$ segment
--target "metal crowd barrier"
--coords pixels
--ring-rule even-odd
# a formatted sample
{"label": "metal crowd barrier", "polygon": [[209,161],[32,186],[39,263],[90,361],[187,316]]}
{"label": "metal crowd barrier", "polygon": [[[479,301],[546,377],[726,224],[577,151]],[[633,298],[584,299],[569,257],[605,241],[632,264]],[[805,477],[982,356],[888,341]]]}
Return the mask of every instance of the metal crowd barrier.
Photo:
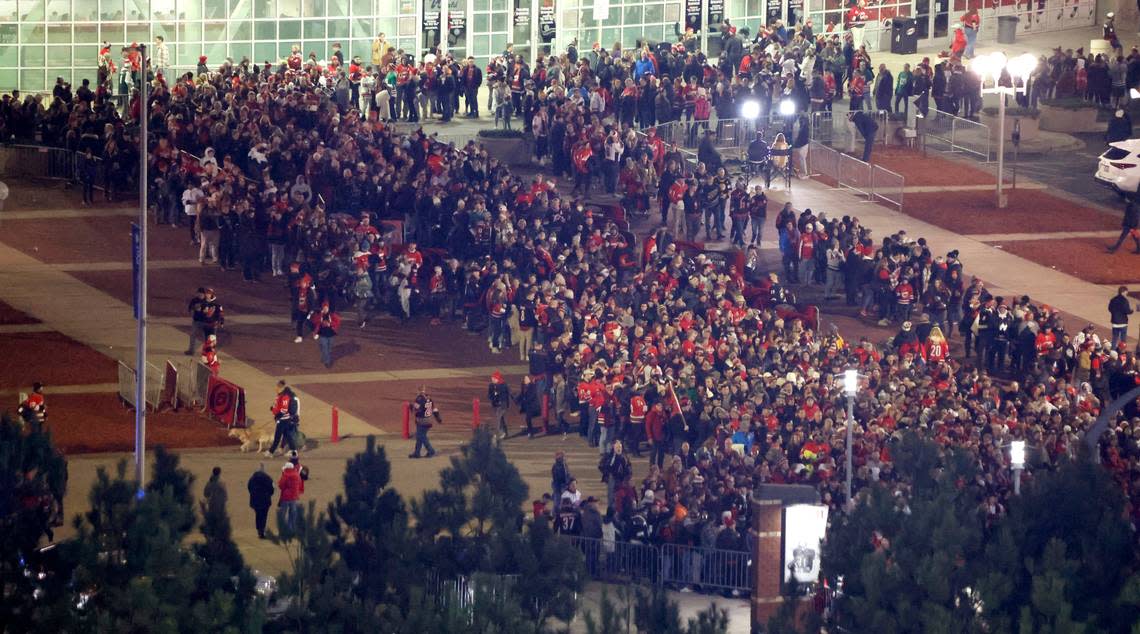
{"label": "metal crowd barrier", "polygon": [[870,198],[873,190],[870,164],[846,154],[839,154],[838,161],[838,187],[845,187],[853,190]]}
{"label": "metal crowd barrier", "polygon": [[921,136],[924,147],[930,147],[951,153],[963,153],[973,155],[986,162],[990,161],[991,141],[989,126],[931,108],[926,117],[916,119],[918,132]]}
{"label": "metal crowd barrier", "polygon": [[[153,410],[157,410],[160,404],[165,384],[165,372],[161,369],[148,362],[146,365],[147,381],[145,398],[146,404]],[[136,407],[135,397],[137,382],[136,370],[120,360],[118,367],[118,395],[123,402],[132,407]]]}
{"label": "metal crowd barrier", "polygon": [[705,589],[725,590],[742,592],[751,590],[754,576],[751,572],[752,558],[750,552],[710,549],[672,544],[666,544],[661,547],[662,567],[662,583],[684,586],[695,586]]}
{"label": "metal crowd barrier", "polygon": [[179,404],[194,407],[205,407],[208,391],[209,379],[212,373],[209,367],[199,360],[189,360],[185,368],[178,372],[177,396]]}
{"label": "metal crowd barrier", "polygon": [[874,164],[871,169],[871,194],[872,198],[894,206],[901,211],[903,206],[903,197],[905,189],[905,177],[897,173]]}
{"label": "metal crowd barrier", "polygon": [[[0,175],[10,177],[43,178],[76,184],[80,183],[80,153],[69,149],[45,146],[13,144],[14,145],[0,145]],[[94,188],[103,192],[105,179],[102,173],[106,168],[102,157],[95,156],[91,158],[98,166],[99,175],[95,179]],[[124,187],[122,191],[128,191],[130,187]]]}
{"label": "metal crowd barrier", "polygon": [[817,141],[811,141],[809,148],[808,160],[810,172],[816,176],[822,176],[834,182],[834,187],[850,189],[867,197],[893,206],[901,211],[903,207],[903,198],[906,186],[905,177],[900,174],[879,166],[866,163],[854,157],[842,153]]}
{"label": "metal crowd barrier", "polygon": [[750,552],[709,549],[673,544],[654,545],[623,541],[608,542],[601,539],[564,535],[559,538],[568,540],[582,552],[589,575],[596,580],[621,583],[638,582],[700,588],[706,590],[751,592],[754,576],[751,572],[752,558]]}

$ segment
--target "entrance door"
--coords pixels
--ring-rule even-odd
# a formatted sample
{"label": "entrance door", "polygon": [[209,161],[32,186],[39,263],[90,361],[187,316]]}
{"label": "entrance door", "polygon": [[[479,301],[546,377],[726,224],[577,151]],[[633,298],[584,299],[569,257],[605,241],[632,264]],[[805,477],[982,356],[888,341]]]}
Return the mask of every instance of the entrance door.
{"label": "entrance door", "polygon": [[948,18],[949,0],[933,0],[934,4],[933,37],[936,41],[940,39],[945,41],[948,37],[948,28],[949,22]]}
{"label": "entrance door", "polygon": [[915,8],[916,32],[918,40],[925,40],[930,37],[931,27],[931,0],[915,0]]}
{"label": "entrance door", "polygon": [[513,0],[513,9],[511,18],[512,26],[510,43],[513,44],[513,51],[516,55],[520,55],[529,63],[533,63],[534,57],[533,52],[534,0]]}

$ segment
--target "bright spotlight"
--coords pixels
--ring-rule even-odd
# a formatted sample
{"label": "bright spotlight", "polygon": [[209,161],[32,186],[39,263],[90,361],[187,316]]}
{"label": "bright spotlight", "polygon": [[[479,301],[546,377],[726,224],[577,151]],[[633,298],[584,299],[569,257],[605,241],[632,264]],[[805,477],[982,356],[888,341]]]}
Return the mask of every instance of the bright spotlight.
{"label": "bright spotlight", "polygon": [[794,115],[796,111],[796,103],[791,99],[785,99],[780,102],[779,107],[780,114],[786,116]]}
{"label": "bright spotlight", "polygon": [[855,369],[846,369],[843,378],[844,391],[849,396],[855,396],[858,390],[858,371]]}
{"label": "bright spotlight", "polygon": [[742,103],[740,109],[740,113],[743,118],[750,119],[757,119],[760,115],[760,105],[758,101],[754,100],[747,100]]}
{"label": "bright spotlight", "polygon": [[1010,455],[1011,467],[1016,469],[1023,468],[1025,464],[1025,460],[1026,442],[1023,440],[1015,440],[1010,443]]}

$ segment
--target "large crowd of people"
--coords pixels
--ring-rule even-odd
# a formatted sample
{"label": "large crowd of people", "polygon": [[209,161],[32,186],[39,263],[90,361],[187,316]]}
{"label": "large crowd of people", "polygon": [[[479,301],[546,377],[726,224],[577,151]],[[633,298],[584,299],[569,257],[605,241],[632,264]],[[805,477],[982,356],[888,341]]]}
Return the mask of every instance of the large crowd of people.
{"label": "large crowd of people", "polygon": [[[1136,353],[1086,327],[1072,328],[1059,313],[1026,297],[995,297],[980,279],[966,275],[956,252],[940,253],[906,233],[875,237],[853,216],[782,208],[775,219],[784,270],[767,271],[758,248],[768,204],[762,190],[706,161],[689,162],[651,129],[663,121],[734,116],[742,98],[757,98],[765,111],[780,95],[824,108],[846,88],[858,109],[870,79],[870,58],[837,36],[774,26],[745,48],[729,30],[718,67],[709,63],[686,36],[675,46],[567,52],[529,66],[519,57],[497,57],[485,74],[468,62],[431,54],[413,65],[399,52],[381,46],[380,72],[366,88],[360,60],[323,64],[295,53],[281,64],[238,63],[153,81],[149,106],[151,195],[158,223],[187,224],[201,261],[241,270],[244,279],[281,278],[300,337],[313,315],[353,311],[361,328],[377,313],[444,320],[486,336],[492,353],[516,347],[531,371],[517,391],[494,380],[488,392],[497,413],[519,404],[532,434],[535,418],[556,434],[576,429],[598,450],[611,529],[624,538],[742,550],[748,542],[749,493],[765,482],[816,485],[825,504],[842,508],[846,414],[839,379],[844,369],[857,367],[863,379],[855,405],[854,476],[856,488],[892,486],[905,506],[907,485],[892,469],[892,447],[906,431],[973,453],[985,493],[978,512],[1000,514],[1013,485],[1006,445],[1015,438],[1030,445],[1027,478],[1072,454],[1103,405],[1139,383]],[[453,116],[463,95],[468,114],[477,114],[480,75],[492,83],[492,111],[521,119],[549,171],[522,178],[473,142],[461,147],[438,142],[422,131],[398,133],[391,120]],[[56,138],[111,161],[114,151],[129,155],[129,129],[104,94],[78,98]],[[1128,497],[1133,522],[1140,522],[1140,403],[1127,405],[1099,447]],[[607,524],[576,492],[572,474],[556,465],[550,512],[562,529],[592,537]],[[795,293],[847,304],[879,322],[885,341],[851,340],[822,326]],[[740,250],[728,256],[702,252],[689,241],[703,230],[707,236],[730,234]],[[593,175],[618,196],[600,207],[588,198]],[[649,476],[635,479],[629,464],[648,450]],[[381,230],[389,218],[405,223],[403,233]],[[921,87],[923,63],[906,79]]]}

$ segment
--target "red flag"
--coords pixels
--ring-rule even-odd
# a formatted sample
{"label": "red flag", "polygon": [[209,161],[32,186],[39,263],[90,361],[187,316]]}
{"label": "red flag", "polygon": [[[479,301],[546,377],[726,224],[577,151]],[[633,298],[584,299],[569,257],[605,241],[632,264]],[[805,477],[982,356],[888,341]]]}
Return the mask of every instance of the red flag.
{"label": "red flag", "polygon": [[674,389],[672,381],[669,381],[669,390],[670,404],[674,412],[682,417],[685,429],[688,429],[687,421],[685,421],[680,402]]}

